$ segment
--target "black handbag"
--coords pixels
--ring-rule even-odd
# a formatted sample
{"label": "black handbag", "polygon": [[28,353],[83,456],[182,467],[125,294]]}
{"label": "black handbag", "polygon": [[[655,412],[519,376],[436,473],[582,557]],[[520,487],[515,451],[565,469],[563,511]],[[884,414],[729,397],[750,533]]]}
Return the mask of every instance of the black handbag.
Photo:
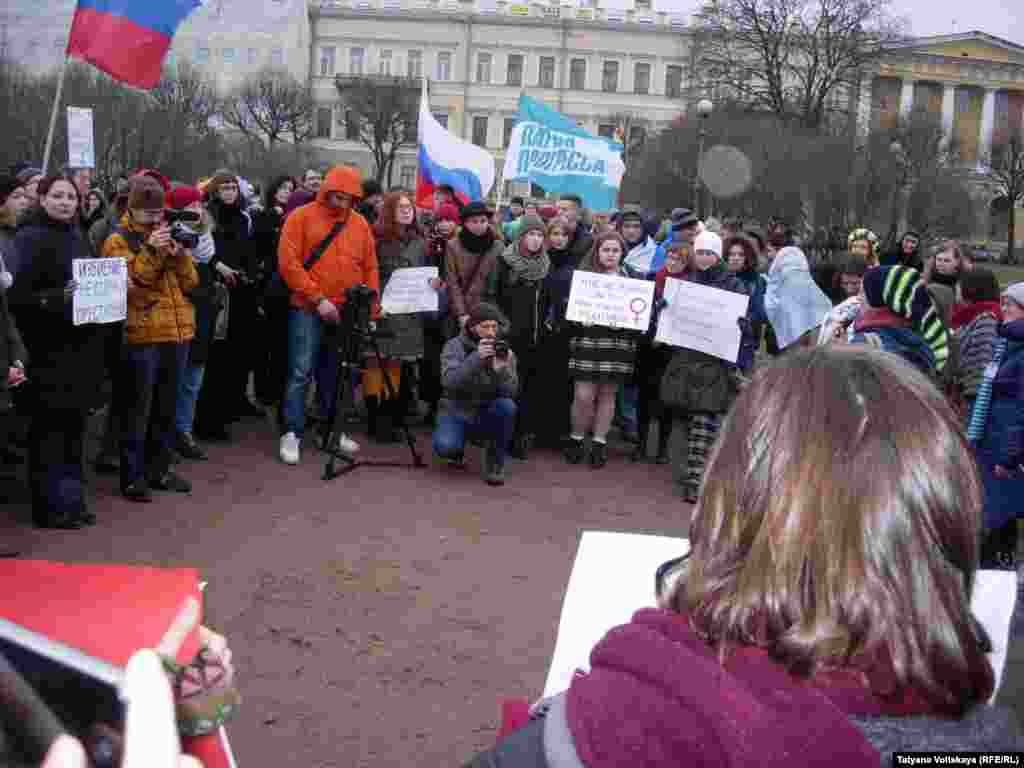
{"label": "black handbag", "polygon": [[[308,272],[320,260],[333,241],[347,225],[348,219],[335,224],[327,235],[313,250],[304,262],[302,267]],[[278,267],[270,281],[266,291],[268,297],[290,298],[291,291],[284,280]]]}

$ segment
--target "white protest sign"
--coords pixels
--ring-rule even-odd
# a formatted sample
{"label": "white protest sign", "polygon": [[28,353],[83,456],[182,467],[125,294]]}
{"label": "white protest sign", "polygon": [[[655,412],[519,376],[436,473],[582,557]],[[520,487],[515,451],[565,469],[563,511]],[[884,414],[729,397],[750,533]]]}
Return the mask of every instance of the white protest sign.
{"label": "white protest sign", "polygon": [[69,167],[74,169],[89,168],[95,168],[94,136],[93,131],[93,109],[68,106],[67,111],[67,118],[68,122],[67,133],[69,158],[68,163]]}
{"label": "white protest sign", "polygon": [[381,304],[383,310],[389,314],[410,314],[424,312],[435,312],[439,310],[438,293],[430,286],[430,281],[439,277],[437,267],[400,268],[393,272],[384,289]]}
{"label": "white protest sign", "polygon": [[73,297],[73,325],[112,323],[125,320],[127,315],[127,264],[124,258],[104,258],[102,259],[74,259],[72,264],[73,270],[73,278],[78,285]]}
{"label": "white protest sign", "polygon": [[741,337],[741,331],[737,321],[746,315],[749,302],[748,296],[669,277],[666,281],[665,295],[668,305],[661,310],[655,340],[673,346],[695,350],[733,363],[737,361]]}
{"label": "white protest sign", "polygon": [[577,270],[573,276],[566,319],[573,322],[606,326],[614,328],[625,328],[645,332],[649,326],[655,286],[654,282]]}
{"label": "white protest sign", "polygon": [[[567,690],[577,669],[588,670],[591,650],[611,628],[628,623],[636,609],[655,606],[654,575],[660,565],[689,552],[688,539],[651,535],[596,531],[583,531],[562,606],[555,647],[544,690],[545,697]],[[1011,571],[977,571],[970,609],[985,628],[992,642],[993,650],[989,657],[997,680],[992,700],[998,691],[1005,667],[1009,641],[1009,631],[1018,589],[1016,572]]]}

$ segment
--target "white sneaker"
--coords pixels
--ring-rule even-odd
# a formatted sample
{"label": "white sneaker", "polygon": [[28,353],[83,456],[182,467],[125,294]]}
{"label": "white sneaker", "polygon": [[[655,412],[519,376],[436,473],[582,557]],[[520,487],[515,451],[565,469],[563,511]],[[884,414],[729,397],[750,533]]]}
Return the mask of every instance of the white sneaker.
{"label": "white sneaker", "polygon": [[339,452],[350,455],[357,453],[361,448],[360,444],[355,441],[345,433],[341,433],[337,442],[337,448]]}
{"label": "white sneaker", "polygon": [[297,465],[300,461],[300,440],[293,431],[281,436],[279,451],[280,458],[283,463],[291,465]]}

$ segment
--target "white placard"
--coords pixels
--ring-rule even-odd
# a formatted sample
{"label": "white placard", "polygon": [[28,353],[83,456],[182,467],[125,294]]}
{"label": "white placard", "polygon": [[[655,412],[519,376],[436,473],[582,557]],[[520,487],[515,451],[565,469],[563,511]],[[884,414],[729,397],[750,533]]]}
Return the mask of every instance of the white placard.
{"label": "white placard", "polygon": [[430,284],[431,279],[437,279],[439,275],[437,267],[400,268],[393,272],[384,289],[381,306],[386,313],[395,315],[425,312],[437,312],[439,308],[438,293]]}
{"label": "white placard", "polygon": [[103,258],[99,259],[73,259],[73,278],[78,285],[73,297],[73,322],[75,326],[86,324],[106,324],[125,320],[127,315],[127,267],[126,260],[122,258]]}
{"label": "white placard", "polygon": [[93,109],[68,106],[67,111],[67,138],[69,158],[68,165],[71,169],[95,168],[94,138],[93,127]]}
{"label": "white placard", "polygon": [[748,296],[669,277],[666,281],[665,296],[668,303],[660,312],[655,340],[673,346],[695,350],[733,363],[737,361],[741,337],[741,332],[737,319],[746,315],[749,303]]}
{"label": "white placard", "polygon": [[[689,552],[688,539],[650,535],[597,531],[583,531],[563,603],[555,647],[544,690],[544,696],[550,696],[568,689],[576,669],[589,670],[590,651],[610,629],[629,622],[636,609],[655,606],[654,573],[661,564]],[[1017,574],[1011,571],[978,571],[971,602],[972,612],[985,628],[993,644],[993,650],[989,658],[995,673],[996,683],[992,701],[998,691],[1005,667],[1011,620],[1018,592]]]}
{"label": "white placard", "polygon": [[644,332],[649,328],[655,286],[654,282],[577,270],[573,276],[566,317],[568,321],[618,328],[626,328]]}

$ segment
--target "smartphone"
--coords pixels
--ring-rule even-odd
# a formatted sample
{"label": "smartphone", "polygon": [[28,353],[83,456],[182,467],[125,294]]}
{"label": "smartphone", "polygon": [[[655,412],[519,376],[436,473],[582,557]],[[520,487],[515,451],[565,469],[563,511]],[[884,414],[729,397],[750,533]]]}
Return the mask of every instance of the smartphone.
{"label": "smartphone", "polygon": [[121,738],[124,722],[124,708],[120,693],[124,675],[124,670],[67,645],[53,640],[8,620],[0,618],[0,661],[7,662],[0,665],[0,719],[7,742],[23,760],[38,761],[58,734],[64,731],[78,738],[86,748],[90,763],[95,768],[117,768],[121,758]]}

